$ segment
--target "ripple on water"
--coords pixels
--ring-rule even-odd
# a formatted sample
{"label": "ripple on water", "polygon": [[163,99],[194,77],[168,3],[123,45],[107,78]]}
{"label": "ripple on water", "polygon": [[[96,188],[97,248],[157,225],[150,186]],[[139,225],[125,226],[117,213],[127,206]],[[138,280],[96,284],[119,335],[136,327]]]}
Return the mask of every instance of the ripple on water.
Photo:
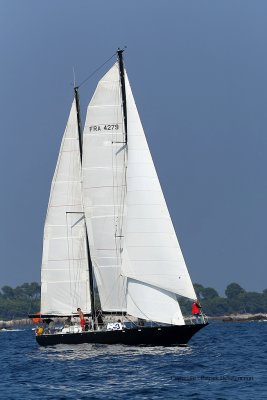
{"label": "ripple on water", "polygon": [[[63,345],[47,348],[37,347],[32,331],[12,332],[2,332],[0,336],[1,371],[0,392],[3,399],[35,399],[41,395],[42,399],[116,399],[120,398],[139,399],[217,399],[264,399],[266,392],[266,363],[267,323],[225,323],[214,322],[194,337],[188,347],[132,347],[120,345],[113,346],[84,344],[71,346]],[[246,377],[253,377],[251,381],[245,380]]]}

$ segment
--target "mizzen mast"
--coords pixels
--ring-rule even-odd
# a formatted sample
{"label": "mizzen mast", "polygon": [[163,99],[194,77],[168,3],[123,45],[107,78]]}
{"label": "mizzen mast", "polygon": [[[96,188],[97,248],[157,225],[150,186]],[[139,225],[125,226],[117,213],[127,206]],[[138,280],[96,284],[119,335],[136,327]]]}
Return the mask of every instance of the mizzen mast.
{"label": "mizzen mast", "polygon": [[[86,218],[85,221],[85,225],[86,245],[87,257],[88,261],[89,279],[90,301],[91,299],[91,315],[93,323],[93,328],[95,331],[96,327],[96,321],[95,323],[96,315],[95,300],[94,293],[93,272],[92,260],[91,258],[90,251],[88,234],[86,222]],[[80,157],[81,163],[82,165],[83,144],[82,135],[81,122],[80,111],[80,107],[78,87],[75,87],[74,90],[76,106],[77,117],[78,133],[79,141]]]}

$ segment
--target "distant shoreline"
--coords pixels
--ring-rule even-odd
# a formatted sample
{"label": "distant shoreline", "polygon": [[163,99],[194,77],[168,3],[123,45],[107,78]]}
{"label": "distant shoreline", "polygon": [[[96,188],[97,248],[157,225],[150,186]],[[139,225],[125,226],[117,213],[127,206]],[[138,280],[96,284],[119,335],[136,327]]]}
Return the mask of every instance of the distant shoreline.
{"label": "distant shoreline", "polygon": [[23,318],[25,319],[18,319],[10,320],[6,321],[0,320],[0,329],[6,329],[20,326],[33,325],[33,324],[32,320],[28,318]]}
{"label": "distant shoreline", "polygon": [[221,320],[224,322],[235,322],[252,321],[256,321],[267,320],[267,314],[259,313],[255,313],[257,314],[234,314],[217,317],[209,317],[210,320]]}
{"label": "distant shoreline", "polygon": [[[267,320],[267,314],[261,313],[257,313],[253,314],[249,313],[245,314],[239,314],[235,313],[237,314],[233,314],[218,316],[207,316],[208,320],[216,320],[224,322],[237,322],[256,321]],[[189,319],[193,317],[191,316],[187,318]]]}
{"label": "distant shoreline", "polygon": [[[234,314],[219,316],[208,316],[208,319],[212,321],[212,320],[216,320],[224,322],[237,322],[256,321],[267,320],[267,314],[259,313],[255,314]],[[23,318],[25,319],[17,319],[6,321],[0,320],[0,329],[7,329],[20,326],[26,326],[33,325],[31,326],[37,325],[32,322],[32,320],[28,318]],[[189,320],[194,317],[190,316],[186,316],[184,320]]]}

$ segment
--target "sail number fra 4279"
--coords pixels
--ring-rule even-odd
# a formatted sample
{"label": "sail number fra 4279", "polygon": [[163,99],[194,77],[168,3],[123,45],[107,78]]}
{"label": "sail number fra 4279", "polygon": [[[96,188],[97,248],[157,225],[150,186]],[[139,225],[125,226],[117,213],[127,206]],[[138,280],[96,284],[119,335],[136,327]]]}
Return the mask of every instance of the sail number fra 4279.
{"label": "sail number fra 4279", "polygon": [[107,131],[111,131],[120,129],[118,124],[107,124],[105,125],[98,125],[90,126],[89,129],[90,132]]}

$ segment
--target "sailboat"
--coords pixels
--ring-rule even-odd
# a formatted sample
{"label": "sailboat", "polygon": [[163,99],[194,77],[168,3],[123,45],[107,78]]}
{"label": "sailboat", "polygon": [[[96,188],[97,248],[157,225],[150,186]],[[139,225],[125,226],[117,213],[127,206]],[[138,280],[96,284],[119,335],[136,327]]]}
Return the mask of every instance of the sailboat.
{"label": "sailboat", "polygon": [[[186,345],[193,335],[209,323],[202,316],[201,323],[185,323],[178,300],[179,296],[194,300],[196,296],[176,235],[149,149],[124,65],[123,50],[118,49],[116,62],[100,80],[89,104],[83,132],[81,126],[78,86],[74,88],[74,97],[60,149],[56,167],[52,182],[44,230],[41,282],[41,306],[40,317],[44,322],[56,319],[62,320],[62,327],[55,329],[42,329],[36,332],[36,340],[41,345],[92,343],[138,345]],[[79,325],[78,309],[88,320],[86,330]]]}

